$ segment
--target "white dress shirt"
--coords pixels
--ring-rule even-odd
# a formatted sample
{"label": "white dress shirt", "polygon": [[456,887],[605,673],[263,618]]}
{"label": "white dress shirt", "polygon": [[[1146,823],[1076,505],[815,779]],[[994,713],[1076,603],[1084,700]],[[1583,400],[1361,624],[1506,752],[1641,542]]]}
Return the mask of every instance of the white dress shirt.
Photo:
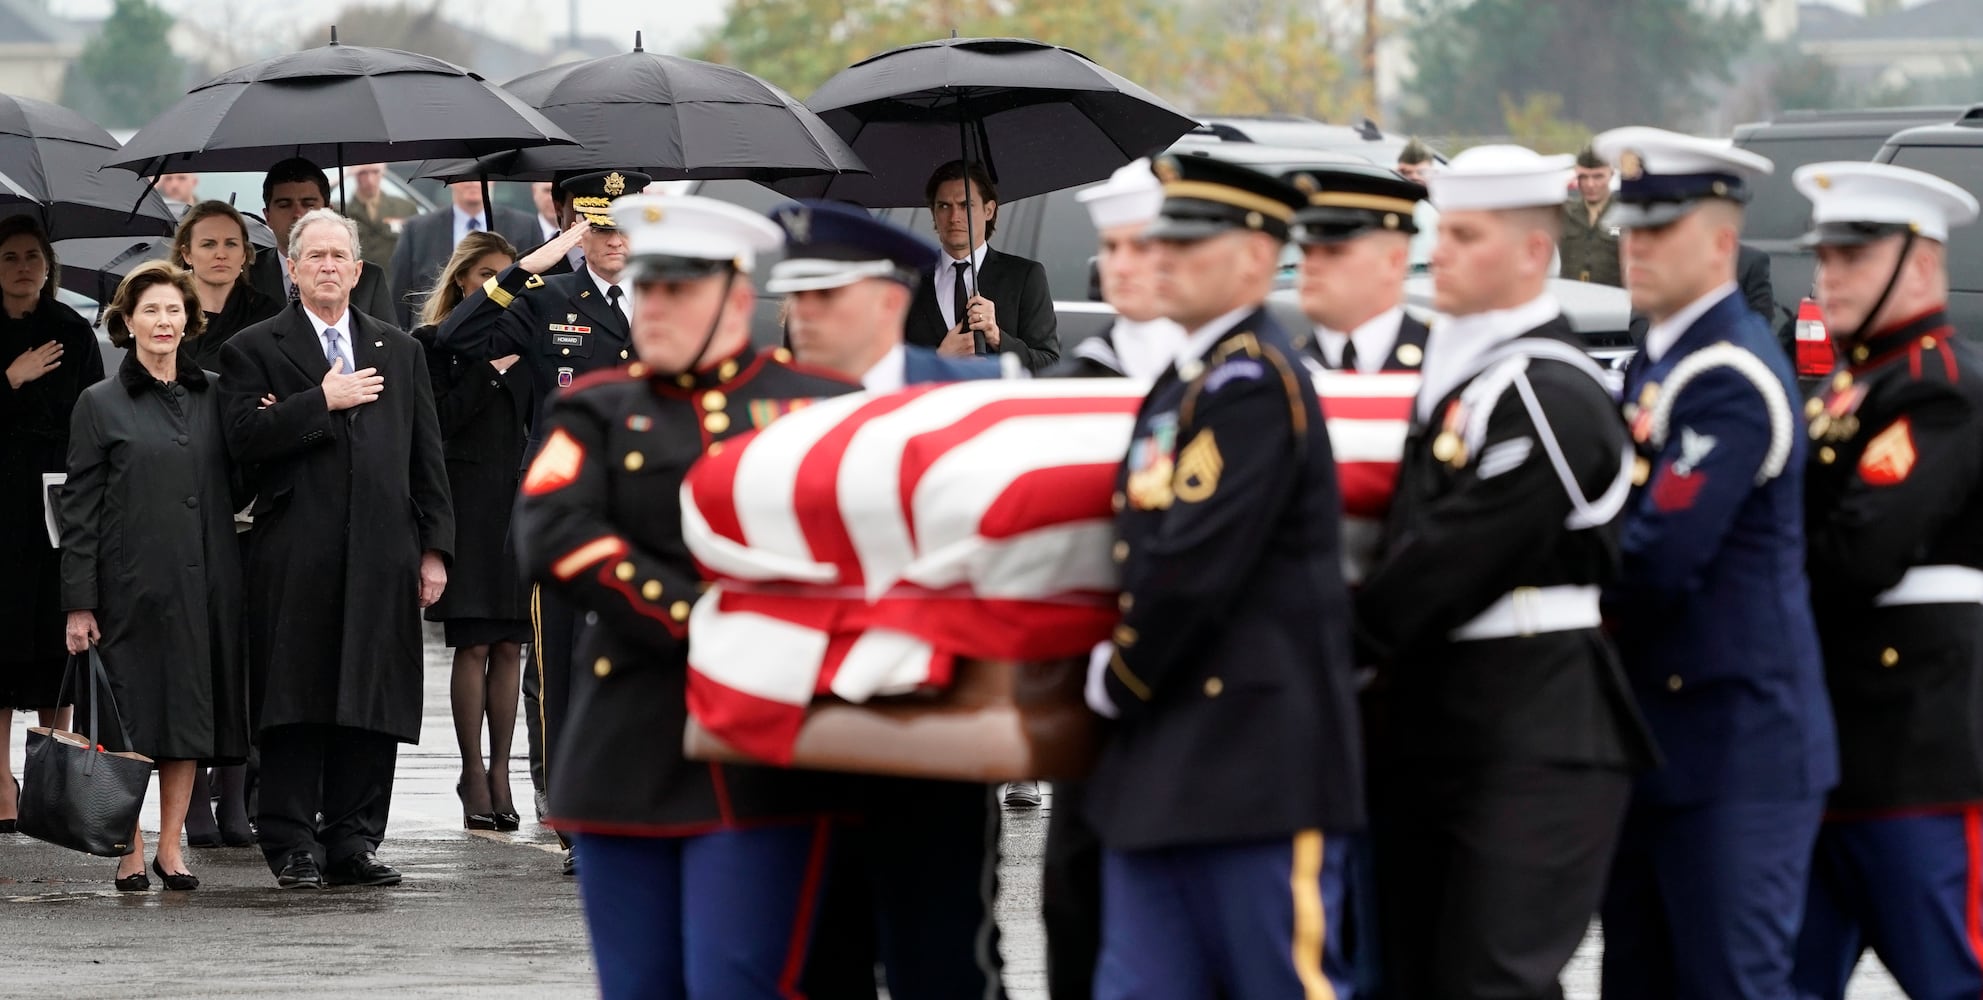
{"label": "white dress shirt", "polygon": [[359,367],[354,344],[354,335],[350,321],[351,315],[349,308],[332,323],[326,323],[307,307],[302,310],[316,331],[322,353],[327,359],[331,356],[330,351],[331,345],[325,334],[328,329],[334,328],[338,330],[340,335],[340,347],[346,357],[351,359],[351,365],[343,373],[348,374]]}
{"label": "white dress shirt", "polygon": [[1381,313],[1346,334],[1318,325],[1316,331],[1330,368],[1341,368],[1345,343],[1354,343],[1357,360],[1356,370],[1360,373],[1376,373],[1382,371],[1394,348],[1404,313],[1401,304]]}
{"label": "white dress shirt", "polygon": [[1246,305],[1222,315],[1187,335],[1177,357],[1177,362],[1180,366],[1203,358],[1212,346],[1243,319],[1257,309],[1258,305]]}
{"label": "white dress shirt", "polygon": [[[954,289],[958,276],[955,265],[961,261],[945,252],[939,255],[939,262],[933,277],[938,306],[947,328],[954,327],[958,324],[958,319],[954,314]],[[967,299],[976,294],[978,272],[983,266],[989,247],[988,243],[980,243],[970,257],[971,266],[965,270],[969,276],[966,280]]]}
{"label": "white dress shirt", "polygon": [[633,289],[627,281],[613,282],[606,279],[597,272],[587,267],[588,273],[601,293],[607,295],[609,304],[612,300],[611,289],[616,287],[620,289],[618,305],[623,316],[631,323],[631,300]]}
{"label": "white dress shirt", "polygon": [[457,247],[470,231],[469,220],[474,219],[474,230],[482,230],[487,228],[487,221],[481,212],[471,215],[462,211],[459,207],[454,207],[452,211],[453,215],[453,245]]}
{"label": "white dress shirt", "polygon": [[1432,408],[1470,376],[1480,358],[1495,347],[1553,319],[1561,314],[1560,304],[1546,292],[1523,305],[1503,310],[1493,310],[1460,317],[1437,317],[1431,325],[1422,369],[1423,380],[1414,410],[1421,421],[1430,420]]}
{"label": "white dress shirt", "polygon": [[1161,318],[1141,322],[1118,318],[1110,334],[1110,341],[1123,375],[1130,378],[1153,380],[1177,359],[1185,341],[1185,330],[1173,320]]}
{"label": "white dress shirt", "polygon": [[898,391],[906,387],[906,348],[898,342],[880,360],[861,376],[860,383],[868,392],[878,395]]}
{"label": "white dress shirt", "polygon": [[560,228],[552,221],[541,216],[536,216],[540,229],[540,234],[543,240],[548,241],[560,234]]}
{"label": "white dress shirt", "polygon": [[1657,363],[1704,313],[1729,295],[1737,294],[1738,286],[1734,281],[1728,281],[1686,306],[1663,321],[1649,326],[1644,348],[1649,362]]}

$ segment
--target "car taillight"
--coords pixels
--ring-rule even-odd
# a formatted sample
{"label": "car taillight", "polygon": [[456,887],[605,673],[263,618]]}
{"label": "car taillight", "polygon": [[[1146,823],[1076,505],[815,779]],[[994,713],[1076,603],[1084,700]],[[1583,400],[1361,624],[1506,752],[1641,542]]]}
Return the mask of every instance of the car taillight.
{"label": "car taillight", "polygon": [[1813,299],[1805,298],[1800,303],[1795,324],[1796,364],[1798,376],[1808,378],[1821,377],[1831,372],[1835,363],[1835,355],[1820,307]]}

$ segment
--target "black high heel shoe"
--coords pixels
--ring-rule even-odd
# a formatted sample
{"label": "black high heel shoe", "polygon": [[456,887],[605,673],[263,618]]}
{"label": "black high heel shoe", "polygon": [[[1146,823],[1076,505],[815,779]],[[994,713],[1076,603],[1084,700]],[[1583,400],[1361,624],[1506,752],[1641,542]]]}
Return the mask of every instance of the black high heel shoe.
{"label": "black high heel shoe", "polygon": [[197,877],[187,873],[174,874],[165,872],[155,856],[152,865],[152,871],[159,876],[167,890],[176,891],[188,891],[195,890],[199,887],[200,881]]}
{"label": "black high heel shoe", "polygon": [[467,809],[465,792],[461,783],[457,783],[456,789],[458,797],[461,801],[464,809],[464,829],[471,830],[495,830],[499,829],[496,816],[491,812],[479,813],[469,813]]}
{"label": "black high heel shoe", "polygon": [[507,810],[493,808],[495,786],[496,782],[492,772],[489,776],[489,781],[492,804],[492,811],[489,815],[493,820],[498,831],[512,832],[520,829],[520,816],[513,809]]}

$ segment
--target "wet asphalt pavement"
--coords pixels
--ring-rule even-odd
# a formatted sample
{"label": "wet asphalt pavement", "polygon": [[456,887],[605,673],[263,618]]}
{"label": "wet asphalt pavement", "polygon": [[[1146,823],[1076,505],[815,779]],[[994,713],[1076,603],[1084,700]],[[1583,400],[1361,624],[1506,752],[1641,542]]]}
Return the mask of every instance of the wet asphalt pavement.
{"label": "wet asphalt pavement", "polygon": [[[516,730],[512,786],[525,822],[518,833],[464,832],[453,788],[458,772],[448,705],[448,656],[434,632],[428,636],[424,742],[401,748],[389,832],[380,857],[406,873],[402,887],[279,892],[256,849],[189,850],[186,858],[203,886],[189,893],[152,892],[125,894],[111,887],[116,861],[83,856],[21,836],[0,834],[0,998],[112,994],[156,998],[263,997],[306,994],[312,997],[580,997],[593,994],[591,966],[573,882],[562,876],[555,837],[532,820],[522,724]],[[1044,809],[1005,813],[999,911],[1009,993],[1014,1000],[1044,1000],[1044,944],[1039,918],[1039,871],[1051,794]],[[1564,977],[1570,998],[1596,998],[1597,940],[1594,932]],[[1862,966],[1851,1000],[1886,1000],[1903,996],[1881,970]],[[28,716],[16,716],[9,737],[17,775]],[[143,820],[149,843],[156,828],[156,806],[148,801]]]}

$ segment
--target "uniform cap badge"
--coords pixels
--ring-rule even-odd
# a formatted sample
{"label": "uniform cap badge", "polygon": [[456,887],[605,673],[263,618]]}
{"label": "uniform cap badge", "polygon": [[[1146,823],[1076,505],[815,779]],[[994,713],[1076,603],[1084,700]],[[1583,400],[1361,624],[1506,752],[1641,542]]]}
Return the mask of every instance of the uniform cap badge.
{"label": "uniform cap badge", "polygon": [[604,179],[602,187],[606,194],[613,197],[618,197],[625,192],[626,180],[623,175],[616,171],[611,173]]}
{"label": "uniform cap badge", "polygon": [[1644,174],[1644,167],[1642,154],[1635,150],[1626,150],[1618,156],[1618,167],[1622,179],[1633,181],[1641,179]]}

